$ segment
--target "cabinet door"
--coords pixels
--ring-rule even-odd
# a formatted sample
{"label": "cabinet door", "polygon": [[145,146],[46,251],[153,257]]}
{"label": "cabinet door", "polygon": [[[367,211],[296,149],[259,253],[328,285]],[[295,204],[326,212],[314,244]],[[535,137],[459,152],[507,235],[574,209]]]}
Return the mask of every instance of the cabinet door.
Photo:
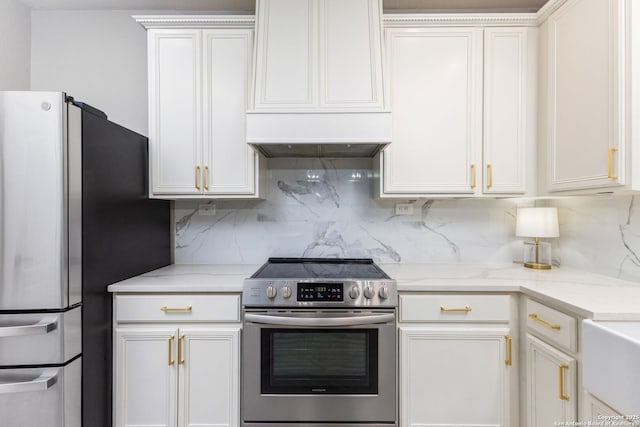
{"label": "cabinet door", "polygon": [[204,150],[203,183],[204,193],[213,195],[248,194],[255,194],[257,156],[253,149],[246,143],[246,113],[248,105],[251,69],[253,31],[248,29],[203,30],[204,48],[204,68],[206,72],[204,83]]}
{"label": "cabinet door", "polygon": [[174,328],[133,328],[123,327],[115,329],[114,426],[119,427],[176,427],[177,390],[176,377],[178,331]]}
{"label": "cabinet door", "polygon": [[387,58],[389,62],[391,105],[393,113],[393,142],[383,151],[383,193],[391,195],[418,195],[432,193],[459,193],[472,194],[480,191],[481,185],[480,181],[482,124],[482,30],[474,28],[451,29],[447,28],[427,28],[423,29],[386,29]]}
{"label": "cabinet door", "polygon": [[526,382],[527,394],[527,415],[528,427],[545,427],[555,425],[560,422],[575,422],[577,415],[577,387],[576,364],[574,359],[539,340],[528,333],[526,340],[527,356]]}
{"label": "cabinet door", "polygon": [[240,328],[184,328],[180,330],[179,387],[179,427],[223,427],[239,427],[239,392]]}
{"label": "cabinet door", "polygon": [[615,186],[624,184],[625,169],[624,94],[624,46],[623,33],[624,0],[569,0],[548,19],[548,121],[548,181],[549,191],[555,191]]}
{"label": "cabinet door", "polygon": [[151,193],[155,195],[179,195],[200,194],[202,190],[201,113],[201,31],[185,29],[148,30],[149,122],[149,149]]}
{"label": "cabinet door", "polygon": [[400,427],[452,426],[510,426],[510,379],[512,367],[505,363],[508,357],[505,336],[509,334],[508,327],[458,327],[422,328],[400,327]]}
{"label": "cabinet door", "polygon": [[[617,422],[623,423],[624,421],[622,415],[589,393],[585,392],[584,401],[584,421],[590,421],[596,425],[596,423]],[[629,425],[634,425],[630,423]]]}
{"label": "cabinet door", "polygon": [[526,191],[528,167],[535,167],[535,117],[536,108],[534,92],[536,47],[535,40],[536,29],[527,28],[486,28],[484,32],[484,136],[483,140],[484,160],[484,192],[490,194],[499,194],[504,193],[521,194]]}

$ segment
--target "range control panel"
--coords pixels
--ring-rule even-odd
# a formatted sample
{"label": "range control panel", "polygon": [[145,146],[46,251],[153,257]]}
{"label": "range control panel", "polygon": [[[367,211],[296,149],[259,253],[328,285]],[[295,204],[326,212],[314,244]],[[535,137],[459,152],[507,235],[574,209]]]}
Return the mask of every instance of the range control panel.
{"label": "range control panel", "polygon": [[376,306],[397,307],[397,288],[394,280],[321,280],[280,280],[246,279],[243,285],[242,306],[265,307],[311,306],[316,307],[359,306]]}
{"label": "range control panel", "polygon": [[327,283],[297,283],[297,301],[301,302],[310,301],[344,301],[344,295],[343,291],[344,287],[344,283]]}

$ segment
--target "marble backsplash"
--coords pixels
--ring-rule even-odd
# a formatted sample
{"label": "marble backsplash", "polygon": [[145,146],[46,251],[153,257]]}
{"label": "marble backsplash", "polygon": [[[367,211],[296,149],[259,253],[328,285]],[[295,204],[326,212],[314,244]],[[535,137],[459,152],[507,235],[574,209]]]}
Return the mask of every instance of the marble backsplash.
{"label": "marble backsplash", "polygon": [[513,235],[514,231],[516,203],[509,200],[484,200],[460,199],[412,201],[413,215],[395,215],[395,201],[377,201],[372,198],[373,186],[372,164],[370,159],[270,159],[267,174],[267,199],[258,201],[215,201],[216,216],[207,216],[198,214],[198,205],[206,202],[180,201],[175,202],[175,263],[262,263],[269,257],[370,257],[380,263],[401,262],[444,263],[467,262],[510,262],[519,255],[518,242]]}
{"label": "marble backsplash", "polygon": [[561,265],[632,281],[640,282],[640,201],[637,196],[595,196],[593,197],[572,197],[548,201],[547,205],[558,207],[560,237],[555,248],[555,258]]}
{"label": "marble backsplash", "polygon": [[[267,174],[267,196],[265,200],[243,201],[175,201],[175,262],[225,264],[250,263],[260,264],[270,257],[371,257],[379,263],[501,263],[522,261],[522,239],[514,236],[517,204],[530,203],[515,199],[446,199],[402,201],[379,201],[372,198],[373,177],[371,159],[270,159]],[[619,278],[640,282],[640,206],[632,196],[619,197],[586,197],[539,201],[539,205],[557,206],[559,210],[560,238],[552,240],[554,263]],[[414,210],[411,215],[395,215],[395,204],[410,202]],[[198,205],[215,204],[216,214],[212,216],[199,214]]]}

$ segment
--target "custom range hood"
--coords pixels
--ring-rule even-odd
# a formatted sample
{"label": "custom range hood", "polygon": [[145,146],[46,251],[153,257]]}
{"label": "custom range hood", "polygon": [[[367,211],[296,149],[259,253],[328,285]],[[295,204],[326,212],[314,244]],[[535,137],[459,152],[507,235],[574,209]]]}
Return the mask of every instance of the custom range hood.
{"label": "custom range hood", "polygon": [[250,109],[247,113],[247,142],[256,147],[267,157],[372,157],[391,140],[391,115],[384,95],[381,33],[382,0],[256,0],[256,36],[254,72],[254,90]]}

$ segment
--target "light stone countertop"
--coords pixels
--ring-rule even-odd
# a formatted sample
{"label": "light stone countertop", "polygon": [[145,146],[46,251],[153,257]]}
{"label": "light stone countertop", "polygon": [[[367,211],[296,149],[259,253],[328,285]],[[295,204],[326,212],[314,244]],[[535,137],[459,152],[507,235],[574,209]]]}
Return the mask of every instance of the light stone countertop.
{"label": "light stone countertop", "polygon": [[[397,280],[399,292],[519,292],[584,317],[602,321],[609,320],[627,320],[640,321],[640,284],[566,268],[557,268],[547,271],[529,270],[518,264],[380,264],[381,268],[391,277]],[[227,265],[201,265],[175,264],[110,285],[108,291],[117,293],[226,292],[241,292],[243,280],[253,274],[260,266],[255,264]]]}

